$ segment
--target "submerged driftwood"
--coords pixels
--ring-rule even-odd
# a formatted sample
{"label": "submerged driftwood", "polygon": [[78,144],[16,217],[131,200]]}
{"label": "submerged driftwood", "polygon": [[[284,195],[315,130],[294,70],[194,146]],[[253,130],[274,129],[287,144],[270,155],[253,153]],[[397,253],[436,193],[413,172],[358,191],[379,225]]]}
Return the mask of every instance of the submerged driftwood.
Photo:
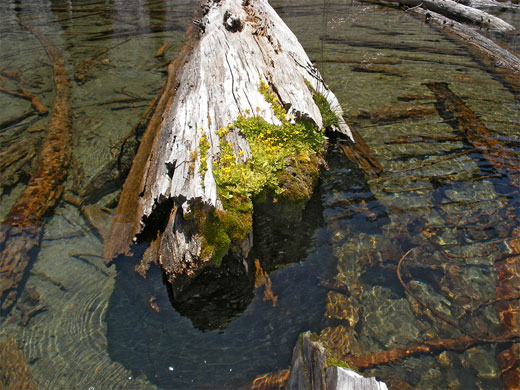
{"label": "submerged driftwood", "polygon": [[[520,344],[518,340],[520,334],[520,228],[514,228],[509,245],[511,253],[504,254],[503,258],[497,260],[493,266],[497,276],[495,306],[504,334],[500,337],[511,342],[500,345],[497,351],[497,360],[499,364],[500,374],[504,389],[518,389],[520,385]],[[512,186],[520,189],[520,171],[515,151],[508,148],[495,138],[474,113],[444,83],[428,83],[427,85],[437,100],[438,109],[444,120],[456,130],[464,134],[465,138],[488,162],[499,174],[507,176]]]}
{"label": "submerged driftwood", "polygon": [[520,59],[518,55],[497,44],[492,40],[486,37],[469,27],[461,23],[452,20],[434,12],[418,8],[407,10],[414,15],[425,20],[429,24],[438,26],[441,31],[453,37],[464,46],[493,73],[495,73],[505,86],[512,90],[518,100],[520,100]]}
{"label": "submerged driftwood", "polygon": [[71,157],[70,111],[68,103],[70,82],[61,55],[51,41],[38,31],[27,24],[21,22],[22,25],[40,40],[52,62],[55,87],[55,94],[49,126],[46,138],[43,144],[38,165],[36,171],[10,211],[0,227],[0,288],[1,310],[9,310],[16,300],[19,288],[26,273],[31,257],[31,253],[38,245],[43,223],[41,218],[52,209],[61,196]]}
{"label": "submerged driftwood", "polygon": [[[144,258],[154,260],[162,267],[171,283],[194,276],[207,266],[217,262],[228,250],[245,257],[252,245],[251,228],[251,200],[260,193],[270,192],[277,198],[303,203],[312,191],[322,159],[318,148],[313,152],[308,148],[297,151],[295,145],[318,140],[324,125],[352,140],[351,132],[341,116],[341,108],[293,34],[266,1],[208,1],[202,5],[204,16],[191,27],[181,54],[170,66],[168,84],[145,134],[123,190],[104,252],[107,263],[119,254],[130,253],[132,243],[140,240],[152,242]],[[288,150],[282,161],[269,160],[281,150]],[[266,183],[259,182],[263,176],[270,180]],[[263,161],[257,153],[267,154]],[[233,188],[235,177],[238,188]]]}

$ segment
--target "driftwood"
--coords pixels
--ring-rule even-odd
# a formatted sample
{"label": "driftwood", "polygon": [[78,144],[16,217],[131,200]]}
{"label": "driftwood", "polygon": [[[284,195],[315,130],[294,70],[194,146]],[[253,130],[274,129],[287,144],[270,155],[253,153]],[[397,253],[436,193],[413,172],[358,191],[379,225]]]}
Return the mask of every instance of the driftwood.
{"label": "driftwood", "polygon": [[[297,122],[307,123],[310,138],[323,126],[322,112],[315,102],[317,92],[324,98],[329,109],[334,111],[336,122],[330,127],[352,140],[350,130],[342,118],[339,104],[311,63],[297,39],[266,1],[248,2],[226,0],[203,3],[204,14],[187,33],[187,40],[179,57],[170,65],[168,82],[158,108],[145,134],[123,190],[104,253],[107,262],[122,253],[129,253],[131,244],[136,240],[154,241],[157,252],[153,256],[164,270],[170,282],[194,276],[230,249],[244,257],[252,245],[250,233],[251,210],[240,210],[237,218],[232,218],[230,209],[225,205],[232,203],[248,206],[255,191],[241,194],[230,192],[222,199],[222,186],[216,184],[215,170],[239,166],[250,168],[255,165],[250,141],[234,124],[237,119],[260,126],[276,125],[287,128]],[[285,177],[279,172],[280,180],[279,197],[286,190],[285,185],[313,186],[320,162],[320,155],[287,156],[282,164],[289,164]],[[221,227],[227,224],[241,232],[235,234],[231,231],[220,232]],[[212,248],[208,235],[216,230],[217,238]],[[281,148],[281,144],[272,137],[273,146]],[[269,139],[270,129],[261,135]],[[226,158],[224,147],[231,148]],[[295,129],[294,138],[301,132]]]}
{"label": "driftwood", "polygon": [[69,79],[60,54],[50,40],[27,24],[21,24],[40,40],[52,62],[54,75],[55,89],[55,94],[47,136],[43,145],[37,170],[20,196],[8,214],[0,229],[0,297],[3,311],[9,309],[15,301],[21,283],[30,260],[31,252],[38,244],[42,226],[42,218],[55,204],[61,195],[71,156],[71,142],[69,110],[68,100],[69,96]]}
{"label": "driftwood", "polygon": [[354,118],[357,119],[367,119],[374,123],[379,124],[383,122],[400,122],[412,118],[422,118],[436,113],[436,111],[433,107],[420,104],[415,106],[411,106],[403,108],[386,106],[377,108],[370,111],[360,110]]}
{"label": "driftwood", "polygon": [[516,55],[493,41],[474,30],[462,24],[434,12],[429,12],[419,8],[409,9],[408,12],[421,17],[429,23],[439,26],[442,31],[456,37],[462,43],[474,52],[494,58],[493,65],[499,68],[505,68],[515,72],[520,72],[520,58]]}
{"label": "driftwood", "polygon": [[479,9],[492,10],[516,10],[520,9],[520,5],[518,4],[518,0],[514,0],[510,2],[509,1],[483,0],[465,0],[460,2],[468,6]]}
{"label": "driftwood", "polygon": [[[500,80],[515,93],[517,99],[520,100],[520,57],[481,34],[477,31],[449,17],[443,15],[430,9],[425,9],[419,6],[424,4],[420,1],[411,0],[410,5],[415,5],[405,11],[423,20],[428,24],[437,26],[443,32],[451,36],[464,46],[492,72],[498,75]],[[397,3],[383,0],[376,0],[377,4],[391,6]],[[406,5],[407,0],[398,1],[399,4]],[[368,2],[374,2],[371,0],[361,0]],[[471,7],[471,0],[467,3]]]}
{"label": "driftwood", "polygon": [[417,354],[429,354],[438,351],[450,350],[453,351],[463,351],[478,343],[478,341],[468,336],[463,336],[459,338],[447,339],[432,341],[426,341],[422,343],[413,345],[406,348],[396,348],[386,351],[364,355],[347,355],[342,358],[358,369],[367,368],[371,368],[383,364],[389,364]]}
{"label": "driftwood", "polygon": [[509,31],[513,31],[514,27],[501,19],[481,10],[468,6],[452,0],[398,0],[399,4],[415,7],[421,7],[440,14],[455,20],[470,22],[483,27],[494,30],[504,32]]}
{"label": "driftwood", "polygon": [[441,31],[451,36],[464,46],[492,72],[496,74],[506,87],[510,88],[520,102],[520,57],[513,53],[476,31],[462,24],[431,11],[427,11],[421,8],[414,8],[407,11],[412,14],[424,20],[429,24],[438,26]]}
{"label": "driftwood", "polygon": [[383,170],[383,168],[361,136],[354,128],[350,128],[355,142],[348,140],[338,143],[338,146],[342,152],[364,172],[368,176],[379,177]]}

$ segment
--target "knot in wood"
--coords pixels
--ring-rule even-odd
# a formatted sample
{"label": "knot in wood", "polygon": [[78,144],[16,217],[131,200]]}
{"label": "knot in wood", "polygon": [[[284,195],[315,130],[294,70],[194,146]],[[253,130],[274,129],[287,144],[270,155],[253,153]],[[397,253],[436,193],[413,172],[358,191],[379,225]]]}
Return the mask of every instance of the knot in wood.
{"label": "knot in wood", "polygon": [[243,30],[242,29],[242,23],[239,17],[233,15],[228,11],[226,11],[224,15],[223,22],[224,25],[226,29],[227,30],[231,32],[235,32]]}

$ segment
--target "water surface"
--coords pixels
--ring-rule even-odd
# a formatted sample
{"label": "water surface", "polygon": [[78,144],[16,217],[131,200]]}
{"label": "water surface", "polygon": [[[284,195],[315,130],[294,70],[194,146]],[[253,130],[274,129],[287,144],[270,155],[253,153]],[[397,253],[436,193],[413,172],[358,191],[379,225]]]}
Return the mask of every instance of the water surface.
{"label": "water surface", "polygon": [[[21,308],[16,308],[2,320],[1,334],[14,336],[27,355],[36,383],[42,388],[234,388],[246,386],[256,375],[287,368],[298,333],[309,330],[322,334],[334,349],[343,353],[375,352],[422,342],[460,336],[460,331],[421,310],[405,292],[397,276],[397,264],[407,250],[412,249],[403,269],[404,278],[424,302],[458,321],[462,328],[491,335],[500,333],[500,324],[492,304],[468,316],[473,307],[495,298],[496,275],[492,267],[518,219],[518,193],[503,172],[497,172],[439,116],[433,95],[424,82],[446,82],[497,138],[504,140],[518,155],[519,105],[510,91],[459,44],[401,11],[354,2],[278,1],[271,3],[300,40],[343,106],[347,119],[364,138],[385,170],[379,178],[367,177],[336,148],[330,148],[328,166],[301,222],[289,228],[266,213],[255,221],[257,240],[254,255],[269,274],[277,304],[264,299],[265,286],[255,288],[250,274],[241,265],[231,264],[199,281],[199,290],[188,301],[172,303],[160,272],[154,268],[145,281],[132,270],[136,259],[122,259],[108,269],[102,264],[102,239],[75,205],[62,200],[46,221],[44,235],[25,284],[26,291],[36,290],[45,309],[23,324]],[[21,72],[26,86],[50,108],[53,96],[52,67],[38,40],[18,26],[20,18],[46,34],[62,52],[70,75],[76,75],[72,90],[74,161],[66,186],[68,194],[79,193],[118,152],[121,140],[132,130],[165,81],[166,63],[175,57],[197,1],[77,1],[4,1],[1,6],[0,69]],[[496,345],[489,342],[462,352],[446,352],[409,358],[397,363],[364,371],[398,388],[448,388],[499,388]],[[33,115],[17,124],[0,129],[0,152],[17,143],[40,143],[49,118]],[[5,216],[26,183],[32,168],[29,162],[18,168],[16,176],[2,182],[0,216]],[[30,102],[0,93],[0,123],[30,110]],[[113,188],[95,204],[111,209],[115,206],[121,184],[111,183]],[[349,295],[325,288],[323,280],[344,284]],[[390,111],[403,112],[419,108],[417,116],[389,118]],[[164,41],[168,44],[164,57],[154,56]],[[7,78],[3,88],[17,89],[17,81]],[[514,48],[518,45],[514,36],[500,38]],[[402,137],[417,137],[418,142],[394,142]],[[509,21],[518,24],[516,14]]]}

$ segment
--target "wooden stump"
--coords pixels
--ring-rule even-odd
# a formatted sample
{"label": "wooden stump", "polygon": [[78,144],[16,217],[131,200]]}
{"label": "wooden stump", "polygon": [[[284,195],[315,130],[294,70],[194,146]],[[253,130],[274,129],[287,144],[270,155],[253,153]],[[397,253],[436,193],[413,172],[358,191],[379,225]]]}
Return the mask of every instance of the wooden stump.
{"label": "wooden stump", "polygon": [[229,252],[245,257],[252,245],[251,222],[253,200],[267,193],[282,201],[305,202],[310,196],[322,163],[325,127],[352,140],[350,129],[344,121],[338,101],[325,84],[294,35],[266,1],[213,0],[202,4],[202,16],[188,32],[186,42],[180,56],[169,68],[169,81],[152,122],[146,132],[124,187],[104,253],[107,263],[121,253],[129,254],[132,243],[138,241],[152,242],[145,257],[154,259],[162,267],[171,283],[197,275],[206,266],[217,264]]}

